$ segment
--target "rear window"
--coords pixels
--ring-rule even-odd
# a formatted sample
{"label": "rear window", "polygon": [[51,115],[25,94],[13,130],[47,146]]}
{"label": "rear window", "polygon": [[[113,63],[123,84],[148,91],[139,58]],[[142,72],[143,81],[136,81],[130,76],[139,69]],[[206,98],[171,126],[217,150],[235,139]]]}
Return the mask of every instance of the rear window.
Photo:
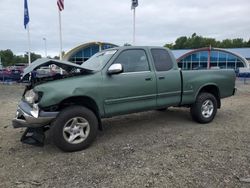
{"label": "rear window", "polygon": [[156,70],[157,71],[167,71],[171,69],[172,69],[173,65],[173,63],[171,57],[167,51],[163,49],[151,49],[151,52],[153,57],[154,63]]}

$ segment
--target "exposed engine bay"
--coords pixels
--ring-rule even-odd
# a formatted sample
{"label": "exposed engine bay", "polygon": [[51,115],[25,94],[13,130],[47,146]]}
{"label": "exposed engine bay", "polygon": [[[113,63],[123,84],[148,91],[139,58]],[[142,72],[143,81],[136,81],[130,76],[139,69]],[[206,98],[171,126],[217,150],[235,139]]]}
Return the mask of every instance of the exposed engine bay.
{"label": "exposed engine bay", "polygon": [[33,75],[31,72],[27,81],[23,80],[23,82],[29,82],[32,87],[32,88],[36,86],[37,85],[48,82],[57,80],[62,79],[68,78],[81,75],[86,74],[86,72],[82,70],[81,71],[77,70],[72,70],[69,72],[64,71],[66,70],[62,70],[62,74],[60,73],[54,73],[47,75],[42,75],[44,76],[38,75]]}
{"label": "exposed engine bay", "polygon": [[62,61],[51,59],[43,58],[45,59],[39,59],[33,62],[30,66],[25,69],[22,78],[22,82],[27,83],[27,87],[26,90],[27,90],[31,89],[37,85],[44,83],[61,79],[70,78],[70,77],[79,76],[85,74],[90,74],[94,71],[86,69],[85,69],[79,65],[71,63],[66,61]]}

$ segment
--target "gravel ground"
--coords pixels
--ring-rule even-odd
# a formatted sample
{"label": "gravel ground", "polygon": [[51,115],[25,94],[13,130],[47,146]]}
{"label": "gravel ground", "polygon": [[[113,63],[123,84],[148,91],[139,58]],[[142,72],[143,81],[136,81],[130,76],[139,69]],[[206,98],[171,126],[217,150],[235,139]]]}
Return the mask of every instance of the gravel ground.
{"label": "gravel ground", "polygon": [[192,121],[187,108],[171,108],[165,112],[152,111],[124,116],[103,120],[105,130],[99,133],[98,137],[91,147],[83,151],[72,153],[63,153],[47,140],[44,147],[37,147],[23,144],[19,141],[24,129],[12,129],[11,121],[15,114],[16,107],[24,88],[16,85],[0,85],[0,187],[108,187],[250,187],[250,115],[250,85],[243,85],[242,82],[237,82],[238,91],[237,95],[223,100],[222,107],[218,112],[216,117],[212,123],[205,125],[198,124]]}

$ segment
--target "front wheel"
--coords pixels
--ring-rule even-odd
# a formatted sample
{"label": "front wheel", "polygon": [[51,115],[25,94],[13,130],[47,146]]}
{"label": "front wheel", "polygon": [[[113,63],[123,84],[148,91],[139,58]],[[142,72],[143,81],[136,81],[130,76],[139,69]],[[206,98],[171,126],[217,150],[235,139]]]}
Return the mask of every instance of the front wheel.
{"label": "front wheel", "polygon": [[84,107],[80,106],[72,106],[63,110],[58,116],[52,125],[51,132],[52,139],[57,147],[64,151],[70,152],[82,150],[86,148],[93,142],[96,137],[98,128],[98,121],[94,113],[90,110]]}
{"label": "front wheel", "polygon": [[190,110],[192,118],[196,121],[200,123],[207,123],[211,122],[214,118],[217,112],[217,101],[213,94],[203,92],[205,93],[200,93],[197,97],[197,98],[194,104],[192,105]]}

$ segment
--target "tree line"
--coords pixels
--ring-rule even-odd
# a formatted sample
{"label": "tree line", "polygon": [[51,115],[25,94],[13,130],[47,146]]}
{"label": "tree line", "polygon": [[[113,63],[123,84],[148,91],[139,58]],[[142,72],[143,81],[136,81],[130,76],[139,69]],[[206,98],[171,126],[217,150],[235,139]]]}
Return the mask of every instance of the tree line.
{"label": "tree line", "polygon": [[[217,40],[213,38],[210,38],[199,36],[195,33],[193,33],[191,37],[184,36],[178,37],[174,43],[168,43],[163,46],[172,49],[195,49],[203,47],[208,47],[210,46],[220,48],[237,48],[250,47],[250,39],[247,41],[245,41],[241,38],[231,39],[227,39],[220,41]],[[3,66],[9,66],[13,65],[17,63],[28,63],[28,55],[26,54],[20,55],[16,55],[9,49],[5,50],[0,50],[0,55],[1,61]],[[36,59],[41,58],[41,54],[31,53],[31,62],[35,61]],[[57,59],[60,58],[56,56],[53,58]]]}
{"label": "tree line", "polygon": [[183,36],[180,37],[176,39],[177,40],[173,43],[168,43],[163,46],[170,48],[171,49],[195,49],[199,48],[213,46],[211,47],[224,48],[239,48],[250,47],[250,39],[247,41],[245,41],[241,38],[229,39],[225,39],[221,41],[217,40],[213,38],[210,38],[199,36],[195,33],[193,33],[191,37]]}
{"label": "tree line", "polygon": [[[11,51],[13,50],[8,49],[6,50],[0,50],[0,54],[1,62],[4,67],[7,66],[11,66],[18,63],[24,63],[22,64],[28,63],[28,54],[20,55],[16,55]],[[31,62],[35,61],[37,59],[43,57],[40,55],[35,53],[31,53]]]}

